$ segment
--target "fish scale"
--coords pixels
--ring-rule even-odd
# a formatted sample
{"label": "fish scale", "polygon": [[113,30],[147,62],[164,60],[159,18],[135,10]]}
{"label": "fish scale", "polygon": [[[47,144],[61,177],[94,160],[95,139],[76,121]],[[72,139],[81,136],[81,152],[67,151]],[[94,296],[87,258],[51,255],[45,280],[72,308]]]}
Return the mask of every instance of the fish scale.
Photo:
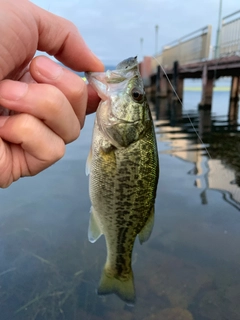
{"label": "fish scale", "polygon": [[137,234],[141,244],[148,239],[152,230],[154,218],[154,205],[159,172],[157,148],[153,123],[146,97],[136,58],[130,58],[120,63],[118,68],[112,72],[86,74],[90,84],[95,88],[102,100],[98,108],[94,126],[92,145],[87,164],[87,171],[90,175],[89,182],[90,197],[92,205],[89,227],[89,241],[94,242],[104,233],[107,249],[107,258],[99,284],[98,293],[103,294],[115,293],[128,304],[135,304],[135,291],[131,263],[132,251]]}

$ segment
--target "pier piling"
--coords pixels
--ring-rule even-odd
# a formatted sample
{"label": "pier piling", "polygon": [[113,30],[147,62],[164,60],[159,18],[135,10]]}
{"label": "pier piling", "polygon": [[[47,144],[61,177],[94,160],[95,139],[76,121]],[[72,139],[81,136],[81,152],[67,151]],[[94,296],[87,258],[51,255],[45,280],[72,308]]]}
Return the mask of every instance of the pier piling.
{"label": "pier piling", "polygon": [[156,81],[156,97],[161,98],[166,98],[168,95],[168,82],[166,78],[162,69],[161,70],[161,66],[157,66]]}
{"label": "pier piling", "polygon": [[214,81],[213,77],[209,77],[208,72],[207,64],[205,63],[203,67],[202,76],[202,92],[201,101],[199,105],[199,108],[203,109],[207,109],[211,108],[212,103],[212,99],[213,91]]}
{"label": "pier piling", "polygon": [[233,76],[232,79],[231,83],[231,87],[229,103],[229,110],[228,114],[229,120],[232,125],[236,123],[237,122],[239,107],[238,103],[239,101],[240,82],[240,80],[239,76]]}
{"label": "pier piling", "polygon": [[239,76],[233,76],[232,79],[231,83],[230,100],[230,104],[233,101],[237,101],[238,103],[239,97],[239,84],[240,86],[239,80]]}
{"label": "pier piling", "polygon": [[179,65],[178,61],[175,61],[173,65],[173,78],[172,83],[174,88],[176,92],[178,97],[176,97],[174,95],[174,99],[172,100],[178,100],[178,98],[179,98],[182,103],[183,97],[183,78],[180,78],[179,73]]}
{"label": "pier piling", "polygon": [[[150,87],[148,91],[154,93],[156,92],[156,96],[161,98],[166,97],[173,102],[179,99],[183,101],[183,85],[184,79],[202,79],[202,95],[199,104],[199,109],[210,110],[212,103],[214,81],[222,77],[232,77],[232,81],[229,105],[229,119],[236,119],[238,110],[240,87],[240,61],[239,50],[240,36],[239,29],[240,23],[239,10],[227,16],[226,16],[219,22],[221,26],[221,38],[216,47],[217,54],[211,58],[211,41],[212,27],[209,25],[190,33],[164,46],[161,52],[157,53],[152,59],[152,63],[150,63],[151,57],[144,57],[143,64],[148,65],[149,76],[151,80],[149,84]],[[169,78],[178,96],[178,97],[171,92],[169,84],[165,79]],[[164,69],[164,74],[159,68],[156,75],[156,61],[158,61]]]}
{"label": "pier piling", "polygon": [[161,69],[159,65],[157,66],[156,81],[156,96],[160,96],[161,88],[160,80],[161,76]]}

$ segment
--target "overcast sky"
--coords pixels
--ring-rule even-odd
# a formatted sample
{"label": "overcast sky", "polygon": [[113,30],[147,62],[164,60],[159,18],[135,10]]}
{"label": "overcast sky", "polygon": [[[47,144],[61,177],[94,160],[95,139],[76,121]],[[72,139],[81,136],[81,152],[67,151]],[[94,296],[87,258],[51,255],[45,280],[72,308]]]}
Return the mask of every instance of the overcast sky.
{"label": "overcast sky", "polygon": [[[220,0],[114,0],[33,0],[34,3],[47,10],[70,20],[76,25],[88,45],[95,54],[106,64],[115,65],[120,61],[130,56],[141,55],[140,38],[143,38],[143,55],[153,55],[155,52],[155,26],[159,25],[158,38],[158,52],[165,45],[175,40],[207,25],[212,25],[212,44],[215,45],[215,41],[218,21],[219,4]],[[223,0],[222,15],[223,17],[240,9],[240,1],[236,0]]]}

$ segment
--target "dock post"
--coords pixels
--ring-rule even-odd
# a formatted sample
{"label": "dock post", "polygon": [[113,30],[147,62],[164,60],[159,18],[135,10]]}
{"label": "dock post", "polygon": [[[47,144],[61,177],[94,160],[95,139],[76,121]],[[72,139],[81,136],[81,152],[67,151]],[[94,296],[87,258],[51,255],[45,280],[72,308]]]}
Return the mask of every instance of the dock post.
{"label": "dock post", "polygon": [[167,98],[170,102],[171,101],[172,93],[173,95],[173,90],[171,85],[172,84],[168,82],[171,81],[169,78],[169,81],[166,79],[166,86]]}
{"label": "dock post", "polygon": [[201,101],[199,104],[199,108],[207,109],[207,108],[211,109],[212,101],[213,89],[213,85],[214,83],[213,78],[209,78],[208,76],[208,72],[207,65],[205,62],[203,69],[202,76],[202,94]]}
{"label": "dock post", "polygon": [[167,96],[167,80],[160,66],[157,67],[156,80],[156,96],[162,98],[166,98]]}
{"label": "dock post", "polygon": [[161,89],[160,86],[160,82],[161,70],[159,65],[157,66],[156,81],[156,96],[159,96],[160,94]]}
{"label": "dock post", "polygon": [[179,78],[178,81],[178,88],[177,92],[179,99],[180,97],[181,103],[183,100],[183,93],[184,89],[183,91],[184,87],[184,80],[183,78]]}
{"label": "dock post", "polygon": [[176,91],[177,91],[178,83],[178,61],[174,61],[173,66],[173,86]]}
{"label": "dock post", "polygon": [[165,77],[163,72],[161,69],[160,84],[160,97],[162,98],[166,98],[167,96],[167,87],[168,81],[166,77]]}
{"label": "dock post", "polygon": [[239,97],[240,84],[240,80],[239,76],[234,76],[232,77],[231,86],[230,96],[229,105],[229,109],[228,116],[230,124],[234,125],[236,121],[237,123],[239,107],[238,105]]}
{"label": "dock post", "polygon": [[[173,65],[173,86],[178,96],[182,103],[183,97],[183,78],[180,78],[179,75],[179,65],[178,61],[175,61]],[[172,96],[175,98],[172,100],[177,100],[179,99],[175,96]],[[173,95],[175,95],[174,92]]]}

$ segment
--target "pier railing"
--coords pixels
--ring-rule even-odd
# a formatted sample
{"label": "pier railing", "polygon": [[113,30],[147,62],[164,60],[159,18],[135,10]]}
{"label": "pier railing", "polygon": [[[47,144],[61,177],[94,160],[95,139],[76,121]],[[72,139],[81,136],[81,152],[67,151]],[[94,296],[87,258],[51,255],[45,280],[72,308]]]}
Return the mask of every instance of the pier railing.
{"label": "pier railing", "polygon": [[219,56],[222,57],[234,55],[239,55],[240,53],[240,10],[237,11],[223,18],[222,21],[220,40]]}
{"label": "pier railing", "polygon": [[205,60],[209,58],[210,47],[211,35],[211,26],[207,26],[202,28],[187,35],[171,43],[163,48],[162,55],[162,64],[164,68],[172,68],[174,61],[178,61],[180,65],[182,65],[193,62],[197,62]]}

